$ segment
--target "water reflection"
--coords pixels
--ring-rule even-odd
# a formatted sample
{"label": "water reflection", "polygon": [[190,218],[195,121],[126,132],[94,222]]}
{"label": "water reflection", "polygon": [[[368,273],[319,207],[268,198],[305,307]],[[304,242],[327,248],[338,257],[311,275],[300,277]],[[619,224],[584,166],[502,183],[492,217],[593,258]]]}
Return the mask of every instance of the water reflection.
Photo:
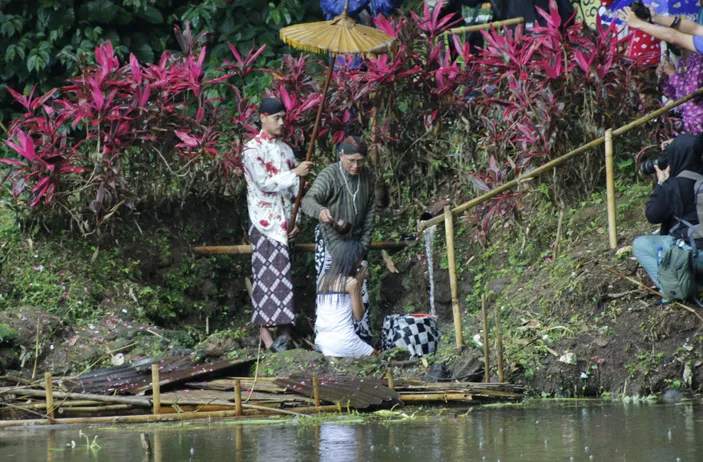
{"label": "water reflection", "polygon": [[[244,425],[218,422],[208,425],[182,424],[167,426],[82,428],[91,440],[96,436],[101,449],[89,450],[78,429],[0,431],[0,460],[9,462],[20,461],[147,461],[152,462],[209,461],[260,462],[288,461],[335,462],[388,461],[417,462],[442,461],[509,461],[518,460],[541,461],[561,460],[694,461],[703,459],[703,419],[697,418],[702,408],[692,405],[587,405],[578,402],[565,405],[541,405],[517,408],[486,409],[476,408],[470,414],[438,418],[424,418],[400,422],[371,422],[364,424],[326,423],[314,425],[279,424],[275,425]],[[140,443],[140,432],[148,431],[152,444],[153,456],[145,455]]]}

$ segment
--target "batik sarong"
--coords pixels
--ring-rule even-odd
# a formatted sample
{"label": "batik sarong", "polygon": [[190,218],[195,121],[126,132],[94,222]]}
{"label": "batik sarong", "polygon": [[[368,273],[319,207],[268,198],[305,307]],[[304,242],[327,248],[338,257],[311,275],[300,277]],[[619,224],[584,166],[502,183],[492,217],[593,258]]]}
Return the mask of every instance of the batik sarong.
{"label": "batik sarong", "polygon": [[252,294],[252,301],[253,311],[252,324],[256,327],[263,327],[293,324],[295,315],[293,299],[293,292],[291,254],[289,247],[285,244],[264,236],[256,227],[251,226],[249,232],[250,239],[253,247],[252,258],[253,281]]}
{"label": "batik sarong", "polygon": [[[319,224],[315,229],[315,266],[317,277],[317,287],[319,288],[320,282],[322,278],[330,268],[332,259],[330,252],[327,251]],[[373,346],[373,339],[370,327],[369,316],[369,299],[366,279],[362,285],[362,301],[365,307],[364,315],[360,321],[353,319],[355,331],[361,340]]]}

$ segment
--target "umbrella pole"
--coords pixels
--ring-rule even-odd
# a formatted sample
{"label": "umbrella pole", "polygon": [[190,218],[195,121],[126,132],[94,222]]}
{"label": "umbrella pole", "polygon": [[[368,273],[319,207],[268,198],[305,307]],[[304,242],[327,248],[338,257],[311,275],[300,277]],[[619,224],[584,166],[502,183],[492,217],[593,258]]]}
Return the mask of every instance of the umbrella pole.
{"label": "umbrella pole", "polygon": [[[310,161],[318,133],[321,120],[321,116],[326,102],[329,85],[332,77],[336,55],[332,53],[332,58],[327,73],[322,92],[322,98],[319,105],[311,138],[309,144],[309,146],[305,160]],[[301,176],[300,186],[296,198],[289,225],[289,231],[291,231],[295,226],[297,215],[299,209],[305,183],[305,178]]]}

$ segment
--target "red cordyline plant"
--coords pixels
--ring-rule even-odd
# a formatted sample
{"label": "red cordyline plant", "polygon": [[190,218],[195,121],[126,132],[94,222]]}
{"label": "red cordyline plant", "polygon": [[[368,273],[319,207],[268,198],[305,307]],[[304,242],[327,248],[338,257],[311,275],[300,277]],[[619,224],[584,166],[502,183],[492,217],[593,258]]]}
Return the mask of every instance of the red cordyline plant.
{"label": "red cordyline plant", "polygon": [[[605,129],[622,125],[643,115],[643,102],[640,95],[647,83],[645,68],[648,57],[628,58],[621,48],[628,38],[618,40],[615,25],[605,30],[598,19],[596,31],[589,31],[583,24],[571,23],[563,24],[553,1],[549,13],[538,9],[545,24],[525,33],[520,25],[513,30],[484,32],[486,47],[475,61],[476,67],[476,85],[482,94],[473,101],[476,117],[472,120],[481,136],[477,141],[478,155],[475,159],[479,165],[489,164],[488,174],[472,173],[469,177],[480,192],[493,189],[525,172],[602,135]],[[588,193],[599,184],[602,171],[601,153],[595,151],[560,167],[552,182],[552,192],[555,202],[567,192],[580,191]],[[488,232],[492,219],[505,215],[516,216],[519,194],[513,192],[497,196],[474,214],[484,233]],[[633,133],[620,140],[620,153],[628,154],[627,146],[640,145],[645,133]]]}
{"label": "red cordyline plant", "polygon": [[[314,78],[321,76],[310,71],[309,56],[305,55],[296,58],[286,54],[279,69],[269,71],[273,77],[273,84],[267,95],[275,96],[281,99],[287,111],[286,117],[287,121],[284,137],[297,155],[302,156],[307,147],[305,143],[310,137],[314,124],[317,109],[321,100],[321,88],[319,79]],[[327,125],[323,123],[320,128],[319,138],[324,137],[328,130]]]}
{"label": "red cordyline plant", "polygon": [[[84,233],[99,229],[122,205],[135,210],[140,206],[156,206],[164,200],[183,200],[192,194],[206,194],[216,188],[225,187],[238,168],[240,151],[232,146],[232,134],[223,135],[222,127],[235,125],[234,136],[254,132],[252,105],[238,97],[235,115],[228,118],[222,108],[221,98],[206,96],[216,82],[204,78],[205,47],[200,44],[202,35],[193,37],[188,26],[180,41],[184,47],[180,58],[166,52],[156,64],[141,65],[132,54],[126,66],[120,64],[109,42],[95,48],[95,64],[59,91],[53,90],[37,100],[31,94],[27,98],[9,90],[26,111],[10,125],[10,138],[5,142],[18,156],[0,160],[11,167],[8,177],[13,195],[33,208],[50,207],[58,203],[61,209],[69,212]],[[236,65],[232,75],[244,76],[249,72],[253,58]]]}
{"label": "red cordyline plant", "polygon": [[[352,119],[357,114],[368,121],[368,136],[372,144],[383,148],[379,170],[387,180],[395,182],[399,203],[404,192],[419,191],[419,197],[429,197],[441,187],[437,180],[446,175],[448,147],[451,143],[449,138],[457,121],[461,121],[469,105],[466,87],[473,77],[472,57],[468,53],[468,48],[452,41],[445,42],[443,33],[458,22],[453,16],[440,16],[439,9],[430,10],[425,6],[422,14],[401,15],[395,18],[374,18],[375,26],[397,39],[397,48],[394,52],[365,60],[366,68],[352,71],[336,80],[337,88],[345,91],[339,92],[353,109],[349,111]],[[340,111],[342,121],[351,117]]]}
{"label": "red cordyline plant", "polygon": [[[337,62],[322,123],[321,146],[327,151],[347,133],[365,133],[372,146],[381,148],[375,173],[396,185],[398,204],[406,194],[421,200],[446,187],[457,188],[446,168],[466,168],[450,159],[472,160],[477,170],[470,176],[480,192],[491,189],[602,134],[602,130],[634,119],[642,110],[642,62],[625,57],[613,28],[589,32],[580,24],[563,25],[554,5],[549,13],[541,11],[546,24],[525,34],[521,26],[511,31],[485,33],[487,47],[476,57],[458,36],[445,40],[444,32],[456,24],[456,19],[425,8],[422,13],[373,20],[378,28],[398,39],[395,52],[365,59],[361,65],[350,57]],[[14,195],[36,209],[51,206],[70,211],[83,230],[96,229],[121,207],[157,206],[162,200],[184,200],[192,195],[205,195],[228,186],[240,171],[239,158],[244,143],[258,131],[252,95],[244,94],[248,75],[263,71],[273,77],[270,92],[281,98],[289,112],[286,138],[300,157],[306,149],[319,101],[324,68],[307,56],[285,56],[279,69],[262,69],[254,67],[265,47],[254,47],[245,54],[230,46],[234,60],[224,62],[218,78],[205,78],[204,34],[194,35],[188,26],[175,31],[183,50],[180,55],[164,54],[157,64],[142,65],[132,56],[126,65],[119,63],[108,43],[96,49],[96,63],[66,87],[38,98],[12,93],[26,112],[12,123],[8,145],[18,156],[2,160],[10,166],[9,178]],[[600,172],[600,155],[586,155],[561,170],[553,189],[564,191],[570,184],[592,189]],[[519,192],[498,196],[475,216],[485,233],[496,217],[517,216]]]}

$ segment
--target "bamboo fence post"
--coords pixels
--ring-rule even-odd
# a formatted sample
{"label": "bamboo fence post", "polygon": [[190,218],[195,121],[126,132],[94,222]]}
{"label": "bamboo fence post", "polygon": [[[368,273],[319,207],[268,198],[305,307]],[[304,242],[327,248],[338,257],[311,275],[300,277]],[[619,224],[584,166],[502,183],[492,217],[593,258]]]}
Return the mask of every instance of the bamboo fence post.
{"label": "bamboo fence post", "polygon": [[460,350],[463,348],[463,334],[461,314],[458,298],[458,294],[456,270],[456,264],[454,242],[453,217],[451,206],[445,206],[444,210],[445,226],[445,231],[450,281],[451,294],[452,300],[452,307],[457,349]]}
{"label": "bamboo fence post", "polygon": [[388,388],[392,390],[396,389],[395,388],[393,373],[391,368],[388,368],[386,372],[387,384]]}
{"label": "bamboo fence post", "polygon": [[613,154],[613,136],[612,129],[608,129],[605,134],[605,159],[606,173],[607,193],[608,215],[608,223],[610,247],[612,249],[617,248],[616,212],[614,181]]}
{"label": "bamboo fence post", "polygon": [[53,425],[54,421],[54,410],[53,391],[52,376],[50,372],[45,372],[45,389],[47,409],[48,423]]}
{"label": "bamboo fence post", "polygon": [[[461,205],[456,207],[451,211],[455,216],[485,202],[498,195],[513,188],[529,179],[536,177],[573,158],[584,152],[597,147],[605,143],[605,137],[600,137],[584,145],[529,172]],[[640,118],[613,131],[612,134],[615,136],[625,133],[654,119],[676,107],[681,105],[696,97],[703,95],[703,87],[688,95]],[[439,216],[428,220],[419,222],[418,229],[420,232],[443,221],[443,217]]]}
{"label": "bamboo fence post", "polygon": [[556,262],[559,252],[559,248],[562,232],[562,227],[564,215],[564,210],[563,205],[560,209],[559,214],[557,230],[557,234],[554,245],[553,254],[553,261]]}
{"label": "bamboo fence post", "polygon": [[504,381],[503,356],[502,329],[501,324],[501,315],[500,308],[496,307],[494,312],[496,329],[496,344],[498,364],[498,380],[501,384]]}
{"label": "bamboo fence post", "polygon": [[234,393],[235,391],[235,409],[237,413],[237,415],[242,415],[242,407],[241,384],[241,380],[237,379],[235,382]]}
{"label": "bamboo fence post", "polygon": [[490,364],[489,355],[488,324],[486,304],[486,298],[485,294],[482,294],[482,320],[483,326],[484,360],[484,382],[487,383],[490,381]]}
{"label": "bamboo fence post", "polygon": [[151,365],[152,377],[152,389],[153,411],[153,415],[159,415],[161,406],[160,399],[160,382],[159,363]]}
{"label": "bamboo fence post", "polygon": [[315,376],[314,378],[313,376],[313,395],[316,409],[320,407],[319,386],[319,378]]}

